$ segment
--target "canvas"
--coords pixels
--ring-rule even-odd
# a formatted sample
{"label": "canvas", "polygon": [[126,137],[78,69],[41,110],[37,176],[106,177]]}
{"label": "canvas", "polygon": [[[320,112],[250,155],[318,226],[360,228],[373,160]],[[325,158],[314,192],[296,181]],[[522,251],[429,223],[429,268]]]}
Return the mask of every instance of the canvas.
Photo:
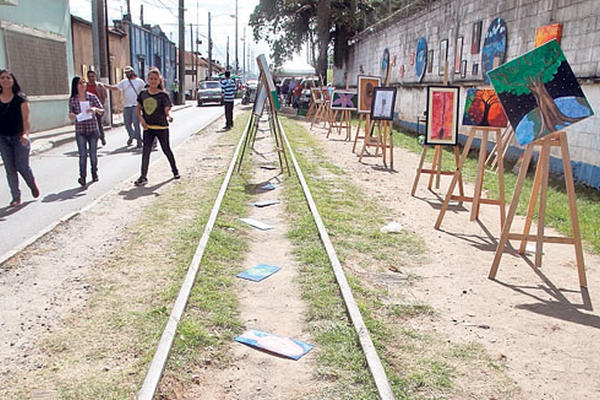
{"label": "canvas", "polygon": [[260,54],[256,59],[260,71],[262,75],[263,79],[262,83],[266,85],[268,89],[268,93],[272,104],[278,109],[280,108],[280,104],[279,99],[268,64],[266,58],[264,54]]}
{"label": "canvas", "polygon": [[462,49],[463,51],[463,40],[464,40],[462,36],[458,37],[456,44],[455,55],[454,71],[456,74],[461,73]]}
{"label": "canvas", "polygon": [[421,82],[424,75],[427,61],[427,44],[425,38],[421,37],[418,41],[417,46],[417,50],[415,68],[415,73],[417,82]]}
{"label": "canvas", "polygon": [[381,85],[381,77],[359,75],[358,78],[358,113],[371,113],[371,108],[374,88]]}
{"label": "canvas", "polygon": [[374,120],[393,120],[394,109],[396,96],[396,87],[376,87],[374,90],[371,114],[371,118]]}
{"label": "canvas", "polygon": [[332,91],[331,109],[336,110],[357,111],[357,103],[358,97],[356,91],[336,90]]}
{"label": "canvas", "polygon": [[461,69],[460,74],[461,78],[466,78],[467,64],[467,60],[462,60],[461,67]]}
{"label": "canvas", "polygon": [[384,75],[385,76],[390,66],[390,56],[389,49],[385,48],[384,51],[382,60],[381,64],[381,68]]}
{"label": "canvas", "polygon": [[507,32],[505,23],[501,18],[497,18],[492,21],[486,34],[484,44],[482,51],[481,66],[481,70],[485,83],[490,83],[487,72],[503,64],[506,58]]}
{"label": "canvas", "polygon": [[537,28],[535,36],[535,47],[538,47],[554,39],[556,39],[559,44],[561,43],[562,31],[562,24],[550,24],[552,25],[547,25]]}
{"label": "canvas", "polygon": [[430,50],[428,51],[427,62],[427,73],[432,73],[433,71],[434,54],[434,50]]}
{"label": "canvas", "polygon": [[313,101],[314,103],[319,104],[323,103],[323,94],[320,88],[311,88],[311,92]]}
{"label": "canvas", "polygon": [[472,74],[473,76],[477,76],[479,71],[478,66],[479,68],[479,64],[477,63],[473,63],[472,68]]}
{"label": "canvas", "polygon": [[490,89],[486,89],[468,88],[466,92],[466,98],[462,124],[468,126],[479,126],[503,128],[507,126],[507,119],[499,99],[494,90]]}
{"label": "canvas", "polygon": [[480,50],[481,39],[482,25],[483,21],[478,21],[473,24],[472,31],[471,53],[472,54],[478,54]]}
{"label": "canvas", "polygon": [[237,274],[236,277],[249,280],[256,282],[259,282],[263,280],[272,275],[281,269],[281,267],[268,265],[262,263],[255,266]]}
{"label": "canvas", "polygon": [[449,40],[445,39],[440,42],[440,48],[439,69],[439,75],[442,76],[444,75],[447,58],[448,46],[448,41]]}
{"label": "canvas", "polygon": [[524,145],[554,132],[565,128],[594,114],[592,109],[580,87],[578,82],[557,41],[553,40],[489,72],[490,80],[501,102],[519,144]]}
{"label": "canvas", "polygon": [[265,103],[267,98],[267,94],[265,88],[262,84],[263,83],[259,82],[257,90],[257,93],[253,109],[254,116],[255,115],[259,117],[262,115]]}
{"label": "canvas", "polygon": [[425,143],[429,145],[456,145],[457,141],[459,96],[460,88],[449,86],[429,86],[427,94],[427,118]]}
{"label": "canvas", "polygon": [[307,343],[297,340],[257,330],[248,330],[241,335],[234,338],[238,342],[246,344],[256,348],[296,360],[300,359],[300,358],[311,350],[313,346]]}

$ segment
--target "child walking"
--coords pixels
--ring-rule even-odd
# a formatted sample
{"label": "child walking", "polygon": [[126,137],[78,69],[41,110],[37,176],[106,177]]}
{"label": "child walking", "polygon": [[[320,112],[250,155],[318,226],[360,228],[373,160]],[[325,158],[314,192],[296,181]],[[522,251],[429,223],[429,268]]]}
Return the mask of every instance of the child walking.
{"label": "child walking", "polygon": [[133,183],[137,186],[145,185],[148,182],[147,175],[152,145],[155,138],[159,141],[162,150],[169,161],[174,178],[179,180],[180,176],[176,164],[175,159],[169,144],[169,129],[168,124],[173,121],[170,111],[172,106],[169,96],[164,90],[162,82],[163,80],[159,69],[152,66],[147,75],[147,88],[141,91],[138,97],[137,111],[143,130],[143,146],[141,170],[141,176]]}

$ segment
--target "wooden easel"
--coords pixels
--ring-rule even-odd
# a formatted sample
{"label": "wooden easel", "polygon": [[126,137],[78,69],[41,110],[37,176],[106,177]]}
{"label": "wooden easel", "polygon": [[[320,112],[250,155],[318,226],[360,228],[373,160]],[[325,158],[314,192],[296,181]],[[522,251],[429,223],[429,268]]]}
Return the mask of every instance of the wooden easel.
{"label": "wooden easel", "polygon": [[[491,168],[494,169],[497,167],[498,163],[500,157],[504,158],[508,149],[510,145],[510,142],[514,136],[514,130],[509,125],[502,134],[501,141],[497,141],[494,147],[491,152],[490,152],[485,162],[487,166],[491,161]],[[502,149],[500,152],[498,145],[501,144]]]}
{"label": "wooden easel", "polygon": [[[341,133],[342,129],[346,129],[346,135],[345,140],[351,140],[351,112],[348,110],[331,110],[332,114],[328,131],[327,136],[328,139],[330,134],[333,129],[337,129],[338,136]],[[339,122],[337,117],[339,113],[340,117]]]}
{"label": "wooden easel", "polygon": [[[356,151],[356,147],[358,139],[363,139],[366,137],[364,136],[360,136],[361,127],[362,125],[363,119],[365,119],[365,114],[361,113],[360,112],[354,141],[352,152],[354,153]],[[367,117],[365,123],[369,125],[370,118],[368,114],[367,113]],[[368,130],[366,126],[365,128],[365,132],[369,131]]]}
{"label": "wooden easel", "polygon": [[[582,245],[578,220],[574,184],[566,133],[561,130],[527,145],[515,188],[514,193],[489,274],[489,279],[495,279],[504,249],[509,240],[521,240],[521,245],[519,249],[520,254],[524,254],[527,241],[536,241],[535,267],[540,268],[542,263],[543,243],[551,243],[570,244],[574,245],[580,287],[587,287],[587,281],[585,271]],[[561,148],[563,168],[573,237],[544,236],[546,204],[549,172],[550,150],[553,146]],[[534,146],[540,146],[541,150],[537,166],[523,233],[511,233],[510,231],[526,176],[532,157]],[[540,200],[538,215],[537,234],[529,234],[538,195]]]}
{"label": "wooden easel", "polygon": [[[480,204],[487,204],[498,205],[500,208],[500,215],[501,227],[504,225],[506,213],[505,197],[504,192],[504,172],[503,157],[499,158],[498,178],[499,188],[499,199],[494,199],[482,198],[481,195],[485,169],[485,163],[487,152],[487,146],[489,137],[489,133],[495,132],[498,154],[502,154],[502,134],[500,128],[486,127],[472,127],[469,134],[452,180],[436,221],[434,228],[439,229],[445,214],[448,208],[450,200],[456,200],[462,202],[472,202],[473,206],[471,210],[470,221],[478,219]],[[482,132],[482,136],[479,153],[476,183],[473,197],[467,197],[462,193],[458,196],[454,194],[456,183],[460,181],[462,187],[462,168],[466,160],[474,138],[478,131]]]}

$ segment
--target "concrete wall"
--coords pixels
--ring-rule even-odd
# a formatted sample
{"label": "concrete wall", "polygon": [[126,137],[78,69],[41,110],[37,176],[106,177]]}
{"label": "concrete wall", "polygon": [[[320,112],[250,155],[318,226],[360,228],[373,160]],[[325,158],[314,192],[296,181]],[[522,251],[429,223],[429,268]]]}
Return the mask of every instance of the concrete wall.
{"label": "concrete wall", "polygon": [[[461,113],[464,105],[465,88],[484,85],[481,69],[481,52],[471,55],[472,26],[476,22],[482,19],[481,48],[488,28],[493,19],[500,17],[506,22],[508,39],[506,61],[514,58],[534,48],[535,32],[538,27],[553,23],[563,23],[563,29],[561,46],[589,101],[597,114],[568,129],[569,146],[576,179],[580,182],[600,188],[600,74],[600,2],[596,0],[464,0],[435,0],[423,8],[414,7],[397,13],[388,19],[367,29],[355,38],[346,64],[343,68],[334,70],[334,81],[337,86],[344,86],[343,75],[346,70],[353,77],[360,72],[382,75],[380,67],[384,49],[389,48],[392,65],[390,83],[399,88],[396,105],[397,122],[401,127],[416,130],[417,116],[422,114],[426,107],[426,85],[431,84],[442,84],[443,78],[439,73],[440,40],[448,39],[449,84],[461,86]],[[428,50],[434,49],[433,68],[431,73],[426,72],[421,83],[417,82],[413,60],[418,40],[421,36],[426,39]],[[464,78],[454,72],[457,37],[463,37],[462,59],[467,61],[467,72]],[[521,151],[514,141],[509,157],[518,155]],[[560,173],[562,169],[558,160],[553,160],[554,172]],[[472,75],[473,62],[479,64],[478,74]],[[559,149],[553,149],[553,156],[560,157]]]}
{"label": "concrete wall", "polygon": [[[37,0],[19,0],[17,6],[0,5],[0,23],[3,27],[0,31],[0,68],[5,68],[8,64],[5,42],[5,23],[25,31],[31,29],[40,35],[48,34],[52,36],[57,35],[61,37],[66,41],[67,71],[68,76],[73,76],[73,68],[70,14],[68,0],[41,1]],[[30,96],[31,120],[32,131],[44,130],[64,125],[70,123],[67,115],[68,92],[63,95],[45,96]],[[23,87],[27,87],[27,82],[20,81]],[[13,71],[18,79],[19,79],[19,71]]]}

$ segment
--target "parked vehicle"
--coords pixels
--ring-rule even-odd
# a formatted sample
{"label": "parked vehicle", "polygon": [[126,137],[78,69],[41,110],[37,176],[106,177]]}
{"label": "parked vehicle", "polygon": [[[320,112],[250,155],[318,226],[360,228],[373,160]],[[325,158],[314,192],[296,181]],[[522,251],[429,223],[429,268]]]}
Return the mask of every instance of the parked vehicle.
{"label": "parked vehicle", "polygon": [[197,105],[200,107],[207,103],[215,103],[223,105],[223,98],[220,81],[201,81],[198,86],[197,101]]}
{"label": "parked vehicle", "polygon": [[246,85],[244,91],[242,98],[242,104],[245,105],[255,101],[257,92],[258,82],[259,81],[253,80],[249,80]]}

